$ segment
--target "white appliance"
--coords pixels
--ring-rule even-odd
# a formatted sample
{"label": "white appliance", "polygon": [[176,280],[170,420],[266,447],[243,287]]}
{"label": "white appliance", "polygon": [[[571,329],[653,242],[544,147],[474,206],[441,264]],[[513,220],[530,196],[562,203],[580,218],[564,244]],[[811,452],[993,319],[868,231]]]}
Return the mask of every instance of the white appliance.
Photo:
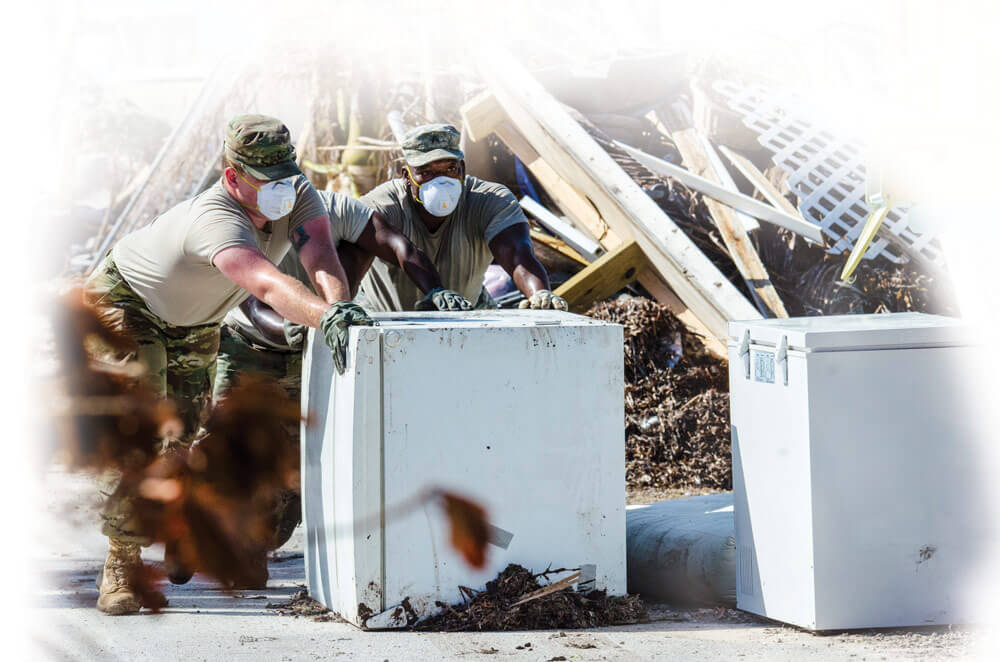
{"label": "white appliance", "polygon": [[[465,313],[403,313],[374,315],[376,326],[351,328],[345,375],[336,375],[328,347],[311,336],[303,363],[303,404],[313,418],[301,436],[307,583],[311,596],[355,624],[381,628],[405,624],[404,599],[417,617],[437,612],[436,600],[453,604],[463,599],[459,586],[480,590],[511,562],[534,570],[584,567],[583,578],[616,595],[626,591],[623,334],[621,326],[559,311],[489,311]],[[441,505],[435,500],[408,509],[406,505],[428,488],[444,488],[484,505],[492,528],[486,568],[473,570],[449,544],[449,528]]]}
{"label": "white appliance", "polygon": [[982,349],[972,345],[960,320],[924,314],[908,313],[777,319],[731,323],[729,344],[735,527],[737,550],[737,607],[813,631],[968,622],[974,618],[966,601],[991,526],[980,510],[988,502],[982,494],[981,420],[969,395],[968,367]]}

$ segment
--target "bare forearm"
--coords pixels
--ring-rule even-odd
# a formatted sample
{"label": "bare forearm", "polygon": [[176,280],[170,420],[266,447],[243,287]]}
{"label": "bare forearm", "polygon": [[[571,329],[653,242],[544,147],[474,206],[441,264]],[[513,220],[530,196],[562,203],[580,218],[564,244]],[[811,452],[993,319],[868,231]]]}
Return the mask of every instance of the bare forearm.
{"label": "bare forearm", "polygon": [[518,288],[526,297],[530,297],[535,291],[542,289],[549,290],[550,286],[546,271],[537,259],[532,251],[519,251],[509,268],[505,267]]}
{"label": "bare forearm", "polygon": [[311,292],[305,285],[293,278],[284,275],[281,279],[275,279],[266,286],[258,293],[254,293],[260,301],[268,305],[282,317],[296,323],[318,328],[321,317],[326,311],[330,307],[328,303]]}
{"label": "bare forearm", "polygon": [[411,244],[407,243],[406,247],[396,253],[397,262],[414,284],[425,293],[430,292],[432,289],[442,287],[442,283],[439,274],[425,253],[417,249]]}
{"label": "bare forearm", "polygon": [[347,277],[342,266],[335,256],[331,255],[330,259],[323,259],[321,264],[312,275],[311,279],[318,294],[329,304],[339,301],[346,301],[351,299],[350,289],[348,283]]}
{"label": "bare forearm", "polygon": [[285,342],[283,327],[284,319],[271,308],[252,295],[239,305],[245,315],[259,332],[266,338],[274,343],[281,344]]}
{"label": "bare forearm", "polygon": [[338,257],[350,284],[352,300],[356,295],[361,282],[374,260],[375,255],[364,250],[354,244],[342,241],[338,246]]}

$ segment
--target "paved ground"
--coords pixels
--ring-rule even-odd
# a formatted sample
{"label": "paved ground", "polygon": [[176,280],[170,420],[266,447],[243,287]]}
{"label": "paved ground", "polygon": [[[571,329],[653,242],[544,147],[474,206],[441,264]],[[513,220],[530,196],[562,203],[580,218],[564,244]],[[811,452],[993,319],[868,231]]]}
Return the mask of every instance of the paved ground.
{"label": "paved ground", "polygon": [[[734,611],[676,610],[664,605],[651,605],[652,622],[642,625],[567,632],[453,633],[363,632],[345,623],[279,615],[265,605],[286,600],[304,584],[301,529],[271,560],[268,590],[228,596],[197,576],[187,586],[167,588],[169,606],[163,614],[108,618],[94,609],[97,595],[94,580],[106,548],[95,524],[98,499],[88,479],[53,471],[47,476],[45,514],[37,519],[36,540],[43,587],[31,606],[32,639],[52,659],[83,660],[389,660],[393,662],[415,660],[652,660],[675,659],[720,660],[902,660],[973,659],[984,633],[970,629],[927,628],[818,636],[768,622],[750,620]],[[154,546],[144,554],[150,560],[162,560],[162,551]]]}

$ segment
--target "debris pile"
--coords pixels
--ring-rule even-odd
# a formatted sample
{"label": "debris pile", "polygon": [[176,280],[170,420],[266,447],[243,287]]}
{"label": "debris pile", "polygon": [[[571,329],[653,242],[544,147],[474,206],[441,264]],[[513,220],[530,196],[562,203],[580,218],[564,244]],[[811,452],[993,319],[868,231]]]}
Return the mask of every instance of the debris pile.
{"label": "debris pile", "polygon": [[511,564],[500,573],[497,578],[487,583],[483,592],[467,591],[471,597],[466,602],[454,605],[438,602],[441,612],[416,624],[414,629],[432,631],[495,631],[585,628],[612,625],[633,624],[647,620],[647,609],[637,596],[608,597],[604,590],[595,590],[584,594],[567,588],[515,605],[530,594],[544,587],[537,581],[553,571],[536,574],[519,565]]}
{"label": "debris pile", "polygon": [[298,617],[300,616],[311,617],[316,621],[322,622],[334,620],[329,609],[309,596],[307,590],[303,589],[297,591],[288,601],[279,603],[266,603],[266,609],[275,610],[281,615]]}
{"label": "debris pile", "polygon": [[732,480],[730,446],[728,374],[725,362],[705,352],[697,337],[687,331],[665,307],[646,298],[623,296],[597,304],[588,311],[589,316],[623,325],[625,341],[626,479],[628,488],[678,488],[697,487],[730,489]]}

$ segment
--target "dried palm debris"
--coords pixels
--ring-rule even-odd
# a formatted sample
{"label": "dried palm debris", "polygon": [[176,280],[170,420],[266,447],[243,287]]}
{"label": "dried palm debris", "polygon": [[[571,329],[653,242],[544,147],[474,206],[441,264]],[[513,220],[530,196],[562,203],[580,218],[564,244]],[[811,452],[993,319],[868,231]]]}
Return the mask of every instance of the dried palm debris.
{"label": "dried palm debris", "polygon": [[786,230],[762,227],[756,235],[757,248],[791,316],[896,312],[922,312],[958,316],[958,308],[952,285],[942,273],[931,275],[912,263],[898,265],[881,258],[863,261],[856,272],[855,282],[849,284],[839,279],[845,257],[828,255],[819,247],[807,245]]}
{"label": "dried palm debris", "polygon": [[599,303],[587,311],[589,316],[623,325],[625,342],[626,480],[629,488],[659,488],[708,487],[729,490],[732,479],[727,366],[724,362],[705,353],[697,337],[687,331],[665,307],[647,298],[624,296]]}
{"label": "dried palm debris", "polygon": [[414,629],[436,631],[494,631],[585,628],[642,622],[648,620],[646,607],[637,596],[609,596],[602,589],[583,593],[567,588],[515,605],[526,596],[542,588],[539,579],[555,572],[549,571],[536,574],[519,565],[510,564],[480,592],[464,589],[469,600],[452,606],[438,601],[441,612],[416,624]]}
{"label": "dried palm debris", "polygon": [[54,400],[53,421],[57,438],[57,458],[72,469],[103,470],[109,469],[127,473],[143,469],[156,455],[160,436],[180,427],[170,404],[160,399],[137,379],[139,373],[126,365],[103,364],[90,359],[95,348],[125,352],[133,348],[131,341],[104,324],[97,312],[85,302],[81,290],[76,288],[63,295],[55,309],[55,347],[61,373],[57,386],[61,395]]}

